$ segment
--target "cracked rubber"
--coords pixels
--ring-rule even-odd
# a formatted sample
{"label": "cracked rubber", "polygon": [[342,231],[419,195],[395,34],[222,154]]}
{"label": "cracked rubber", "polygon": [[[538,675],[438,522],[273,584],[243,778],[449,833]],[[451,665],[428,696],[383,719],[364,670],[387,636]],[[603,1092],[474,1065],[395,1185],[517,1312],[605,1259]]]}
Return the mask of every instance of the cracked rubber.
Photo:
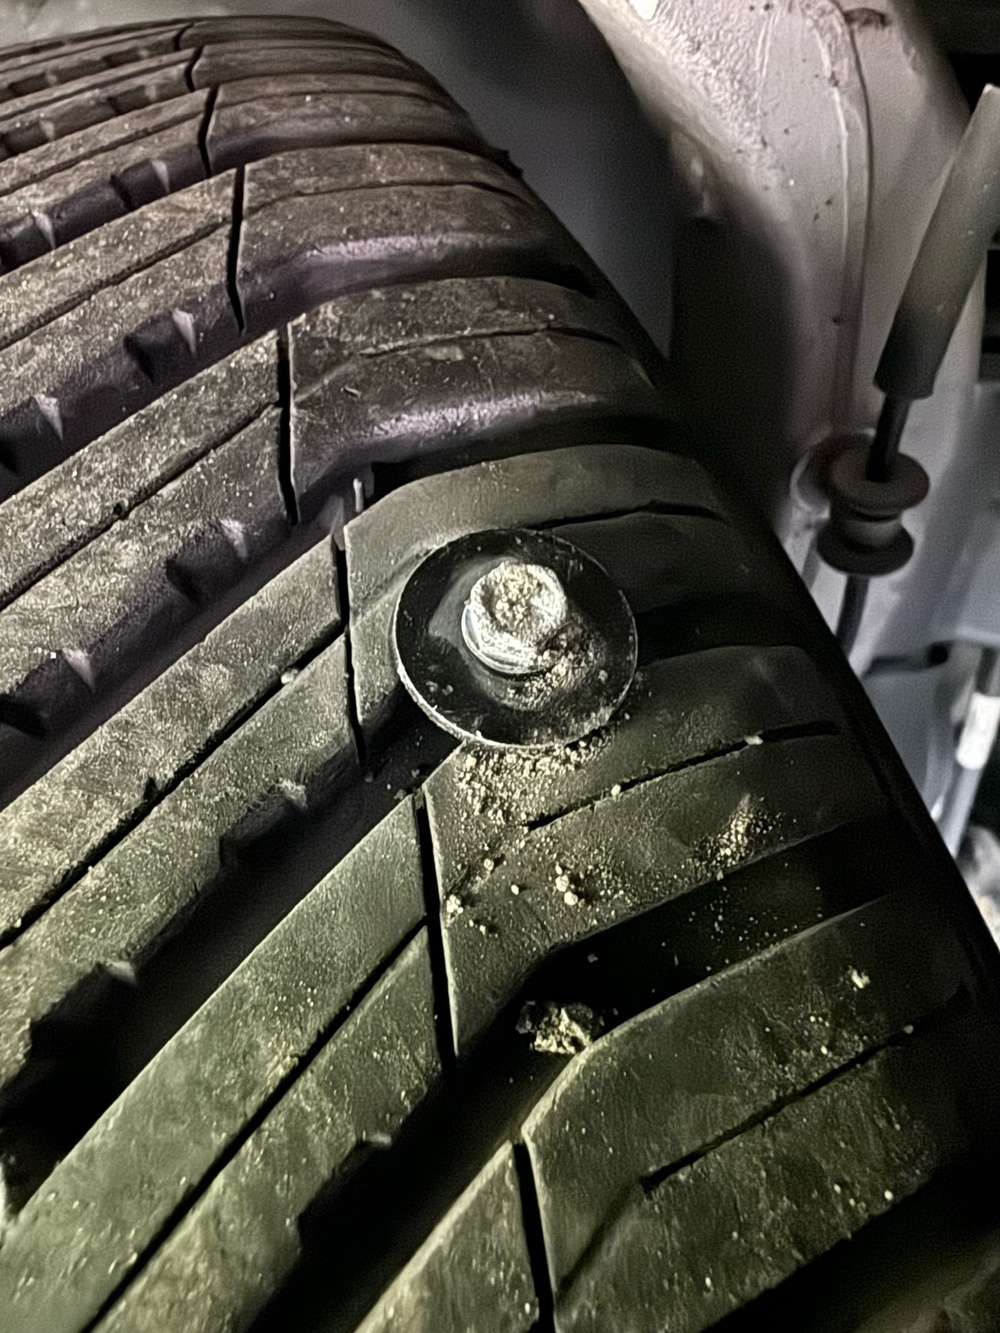
{"label": "cracked rubber", "polygon": [[[699,442],[671,423],[651,345],[595,267],[430,76],[374,38],[319,20],[262,16],[125,27],[0,51],[0,1329],[20,1333],[200,1333],[324,1329],[345,1333],[640,1333],[711,1328],[957,1329],[997,1308],[1000,1221],[991,1110],[998,1095],[998,962],[943,847],[850,672],[773,540],[698,460]],[[510,527],[550,531],[599,562],[630,603],[639,639],[639,671],[610,724],[568,747],[524,753],[457,743],[421,714],[400,685],[391,632],[399,592],[425,555],[473,533]],[[968,1259],[937,1253],[935,1219],[944,1212],[968,1238]]]}

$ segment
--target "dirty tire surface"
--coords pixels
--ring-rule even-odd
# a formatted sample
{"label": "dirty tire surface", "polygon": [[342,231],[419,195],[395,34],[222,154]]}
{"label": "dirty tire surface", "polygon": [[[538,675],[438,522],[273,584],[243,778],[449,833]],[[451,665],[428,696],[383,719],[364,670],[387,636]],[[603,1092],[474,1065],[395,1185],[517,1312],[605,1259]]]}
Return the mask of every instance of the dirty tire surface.
{"label": "dirty tire surface", "polygon": [[[928,1199],[965,1200],[995,1176],[987,1143],[997,1086],[997,969],[982,927],[866,702],[777,547],[697,462],[698,446],[670,424],[650,344],[592,264],[430,76],[372,37],[318,19],[229,18],[122,28],[0,51],[0,1329],[29,1333],[192,1333],[196,1330],[645,1331],[772,1325],[850,1329],[889,1304],[907,1329],[906,1286],[935,1250]],[[550,532],[598,561],[627,599],[638,627],[639,667],[623,706],[603,729],[561,749],[500,751],[445,735],[399,686],[391,630],[400,590],[425,556],[472,533],[515,527]],[[998,1218],[976,1215],[979,1268],[941,1276],[934,1310],[993,1308]]]}

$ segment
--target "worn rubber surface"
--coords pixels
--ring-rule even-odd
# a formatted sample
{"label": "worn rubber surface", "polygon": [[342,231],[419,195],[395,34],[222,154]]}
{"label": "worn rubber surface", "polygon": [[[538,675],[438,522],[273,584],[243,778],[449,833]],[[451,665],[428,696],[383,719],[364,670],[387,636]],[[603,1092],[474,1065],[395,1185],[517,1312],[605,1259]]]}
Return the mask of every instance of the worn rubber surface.
{"label": "worn rubber surface", "polygon": [[[22,1333],[190,1333],[232,1329],[444,1333],[697,1330],[714,1326],[921,1329],[915,1268],[940,1320],[998,1309],[994,1127],[998,1088],[997,968],[981,923],[854,680],[776,546],[696,462],[697,448],[669,422],[650,345],[594,267],[430,77],[374,39],[316,19],[207,19],[119,29],[0,52],[0,1330]],[[514,527],[546,529],[597,559],[628,598],[639,630],[639,673],[610,725],[566,749],[505,753],[454,741],[421,715],[399,685],[390,632],[399,591],[424,556],[469,533]],[[933,1264],[936,1209],[965,1220],[972,1260]]]}

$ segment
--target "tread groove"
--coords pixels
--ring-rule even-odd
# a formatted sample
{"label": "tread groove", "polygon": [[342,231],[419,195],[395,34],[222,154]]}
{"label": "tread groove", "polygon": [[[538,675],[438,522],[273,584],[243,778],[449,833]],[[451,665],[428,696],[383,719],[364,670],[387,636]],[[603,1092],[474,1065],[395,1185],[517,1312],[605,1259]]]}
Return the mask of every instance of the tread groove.
{"label": "tread groove", "polygon": [[[421,338],[419,342],[358,352],[354,354],[365,363],[442,346],[472,347],[488,341],[507,339],[525,339],[540,334],[584,340],[612,348],[626,356],[630,355],[620,342],[610,335],[581,326],[560,325],[554,328],[539,326],[514,329],[502,327],[477,329],[473,334],[459,331],[444,332],[437,336]],[[344,368],[340,363],[302,388],[305,395],[322,389],[343,376]],[[364,192],[369,194],[400,189],[399,184],[372,187],[349,187],[329,193],[332,198]],[[483,189],[522,202],[517,195],[473,182],[453,181],[448,184],[468,188]],[[696,506],[667,506],[669,513],[689,513],[693,516],[716,516]],[[419,189],[425,182],[418,182],[402,188]],[[324,197],[313,194],[302,198]],[[627,510],[622,512],[629,515],[636,510]]]}
{"label": "tread groove", "polygon": [[415,815],[421,854],[428,934],[428,949],[436,999],[436,1006],[434,1015],[439,1055],[442,1067],[446,1072],[456,1064],[456,1036],[452,1022],[447,968],[440,918],[440,892],[437,874],[432,833],[425,804],[420,792],[415,802]]}
{"label": "tread groove", "polygon": [[[648,1199],[667,1181],[715,1152],[723,1146],[771,1120],[784,1110],[806,1101],[818,1092],[870,1064],[890,1049],[906,1046],[914,1037],[946,1027],[949,1021],[969,1012],[972,1006],[972,996],[963,988],[932,1013],[911,1023],[888,1039],[856,1055],[806,1086],[776,1099],[765,1108],[678,1161],[648,1174],[638,1183]],[[627,1191],[615,1207],[610,1208],[579,1258],[559,1285],[558,1298],[565,1298],[596,1260],[630,1200],[631,1191]]]}
{"label": "tread groove", "polygon": [[289,353],[287,325],[277,329],[277,375],[280,416],[278,434],[278,473],[279,483],[290,525],[295,526],[300,520],[298,501],[293,480],[292,457],[291,420],[293,393]]}
{"label": "tread groove", "polygon": [[108,178],[110,186],[121,201],[127,212],[131,212],[135,210],[135,203],[116,172],[111,172]]}
{"label": "tread groove", "polygon": [[[204,48],[200,46],[192,50],[190,58],[184,68],[183,75],[186,86],[190,92],[194,92],[198,91],[195,84],[193,76],[194,69],[203,52]],[[179,51],[183,49],[179,44],[175,46],[175,50]]]}
{"label": "tread groove", "polygon": [[150,385],[156,383],[156,370],[148,353],[141,345],[137,339],[130,334],[126,334],[122,341],[123,348],[130,359]]}
{"label": "tread groove", "polygon": [[211,176],[215,174],[208,147],[208,140],[219,90],[219,86],[213,86],[209,90],[197,135],[197,143],[206,176]]}
{"label": "tread groove", "polygon": [[[841,735],[840,728],[831,722],[821,721],[813,723],[796,724],[764,730],[757,736],[744,738],[729,745],[686,759],[619,784],[616,795],[622,795],[636,788],[664,777],[735,755],[751,747],[763,744],[783,744],[800,740]],[[556,823],[568,816],[593,807],[612,796],[611,790],[584,801],[569,805],[559,811],[528,822],[525,827],[529,833]]]}
{"label": "tread groove", "polygon": [[34,710],[6,696],[0,696],[0,725],[5,725],[28,736],[36,738],[43,738],[46,734],[46,730]]}
{"label": "tread groove", "polygon": [[128,1288],[136,1281],[162,1244],[205,1195],[213,1182],[230,1163],[322,1051],[393,968],[425,927],[421,921],[408,931],[391,951],[370,974],[350,999],[316,1037],[292,1070],[285,1075],[228,1144],[196,1186],[165,1222],[140,1255],[137,1261],[91,1319],[81,1329],[80,1333],[92,1333]]}
{"label": "tread groove", "polygon": [[201,462],[234,439],[244,430],[256,425],[273,407],[269,402],[238,421],[200,454],[191,457],[176,470],[163,473],[152,487],[138,490],[128,500],[116,503],[104,522],[91,525],[82,533],[68,538],[51,559],[38,563],[29,576],[20,581],[14,580],[0,589],[0,612],[73,556],[128,517],[138,506],[155,496],[171,483],[179,480]]}
{"label": "tread groove", "polygon": [[[245,180],[245,166],[241,165],[235,169],[234,175],[232,205],[232,218],[226,269],[226,279],[227,289],[240,337],[244,333],[246,326],[245,314],[239,288],[238,274],[239,270],[239,256],[243,225]],[[287,364],[287,351],[284,359]]]}
{"label": "tread groove", "polygon": [[[17,926],[0,933],[0,949],[7,947],[28,930],[99,862],[136,829],[157,806],[281,692],[283,686],[279,677],[269,688],[262,692],[252,705],[213,733],[191,758],[176,768],[169,779],[160,786],[151,776],[147,784],[142,805],[134,810],[114,831],[97,843],[87,857],[81,860],[59,884],[56,892],[32,909],[24,912]],[[331,646],[338,636],[339,630],[324,636],[310,649],[288,665],[285,670],[300,671]],[[1,711],[0,720],[5,720]]]}
{"label": "tread groove", "polygon": [[555,1333],[555,1302],[550,1280],[537,1185],[528,1148],[524,1143],[518,1142],[513,1145],[513,1156],[518,1183],[523,1225],[535,1294],[539,1308],[538,1317],[530,1333]]}
{"label": "tread groove", "polygon": [[355,672],[351,634],[351,620],[347,563],[343,550],[336,546],[335,551],[336,572],[339,602],[344,627],[345,659],[347,674],[347,689],[346,693],[349,719],[361,767],[365,767],[369,759],[367,736],[361,724],[357,708]]}

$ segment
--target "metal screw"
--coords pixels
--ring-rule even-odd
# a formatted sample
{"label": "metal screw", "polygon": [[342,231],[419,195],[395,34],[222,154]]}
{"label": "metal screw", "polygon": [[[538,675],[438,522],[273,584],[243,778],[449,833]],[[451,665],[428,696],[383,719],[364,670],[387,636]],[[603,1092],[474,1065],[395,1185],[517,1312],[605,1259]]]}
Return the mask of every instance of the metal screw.
{"label": "metal screw", "polygon": [[480,578],[473,586],[463,612],[462,635],[469,650],[482,662],[495,671],[514,676],[534,675],[549,669],[558,656],[553,640],[571,621],[570,606],[561,582],[553,571],[541,565],[506,558]]}

